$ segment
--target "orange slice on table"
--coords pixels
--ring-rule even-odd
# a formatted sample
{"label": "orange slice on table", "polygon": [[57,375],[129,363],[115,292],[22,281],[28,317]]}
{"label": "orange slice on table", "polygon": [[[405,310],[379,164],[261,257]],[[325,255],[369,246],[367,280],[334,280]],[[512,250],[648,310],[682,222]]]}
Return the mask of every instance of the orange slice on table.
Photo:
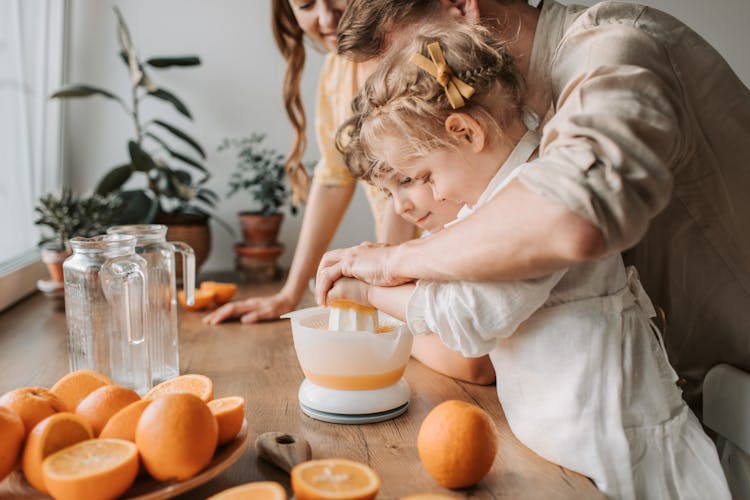
{"label": "orange slice on table", "polygon": [[243,424],[245,413],[245,403],[243,398],[238,396],[232,396],[213,400],[208,402],[208,406],[217,421],[219,433],[218,444],[221,445],[231,441],[240,431]]}
{"label": "orange slice on table", "polygon": [[47,457],[42,464],[44,483],[52,496],[59,500],[72,500],[85,499],[90,500],[114,498],[121,496],[134,482],[139,468],[138,449],[134,443],[117,439],[92,439],[83,441],[63,449]]}
{"label": "orange slice on table", "polygon": [[24,475],[31,486],[44,493],[48,493],[43,480],[42,465],[44,458],[62,449],[79,442],[94,438],[91,426],[79,416],[68,412],[59,412],[48,417],[35,426],[27,438],[22,457],[22,468]]}
{"label": "orange slice on table", "polygon": [[17,459],[22,448],[23,441],[25,436],[25,429],[22,419],[14,412],[4,407],[0,407],[0,443],[3,443],[0,447],[0,481],[14,469]]}
{"label": "orange slice on table", "polygon": [[202,289],[195,289],[194,294],[194,303],[192,306],[187,304],[186,299],[185,292],[183,291],[178,292],[178,301],[186,310],[195,311],[199,311],[210,308],[215,307],[216,292],[212,290]]}
{"label": "orange slice on table", "polygon": [[7,392],[0,397],[0,406],[5,407],[12,411],[20,417],[24,424],[25,432],[25,436],[29,433],[37,423],[55,413],[68,410],[67,406],[62,400],[45,388],[39,387],[24,387]]}
{"label": "orange slice on table", "polygon": [[117,385],[106,385],[97,389],[83,399],[77,407],[75,413],[80,416],[90,424],[95,436],[99,436],[109,419],[119,411],[132,403],[141,400],[140,396],[136,392],[129,388]]}
{"label": "orange slice on table", "polygon": [[291,482],[294,493],[298,500],[326,500],[330,499],[349,500],[367,500],[374,499],[379,491],[380,483],[379,477],[375,471],[365,464],[351,460],[334,458],[308,461],[297,465],[291,470]]}
{"label": "orange slice on table", "polygon": [[111,385],[115,383],[106,376],[94,371],[85,369],[75,371],[67,374],[58,380],[49,391],[57,396],[66,404],[68,411],[75,412],[78,405],[85,397],[95,390],[105,385]]}
{"label": "orange slice on table", "polygon": [[118,411],[106,423],[99,436],[101,438],[113,438],[127,440],[135,443],[135,433],[138,422],[143,412],[152,401],[149,399],[142,399],[131,403]]}
{"label": "orange slice on table", "polygon": [[205,281],[200,284],[200,290],[212,291],[216,294],[214,300],[217,305],[222,305],[232,300],[237,290],[237,285],[233,283],[218,282],[210,281]]}
{"label": "orange slice on table", "polygon": [[167,394],[184,393],[189,393],[198,397],[207,403],[213,399],[213,384],[210,378],[204,375],[198,374],[185,374],[165,381],[152,388],[144,397],[144,399],[155,399]]}
{"label": "orange slice on table", "polygon": [[210,497],[206,500],[286,500],[287,498],[285,489],[279,483],[271,481],[261,481],[259,482],[252,482],[233,487],[222,491]]}

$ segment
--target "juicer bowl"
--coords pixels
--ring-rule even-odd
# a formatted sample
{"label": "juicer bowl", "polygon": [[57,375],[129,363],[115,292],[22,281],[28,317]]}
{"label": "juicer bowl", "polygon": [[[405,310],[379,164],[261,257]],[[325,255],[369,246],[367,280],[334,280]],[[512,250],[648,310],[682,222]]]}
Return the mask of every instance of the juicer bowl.
{"label": "juicer bowl", "polygon": [[283,316],[290,318],[295,350],[301,367],[307,379],[319,386],[339,390],[367,390],[378,389],[392,385],[401,379],[410,355],[413,341],[412,335],[405,324],[380,311],[378,317],[383,333],[335,331],[328,331],[329,309],[325,307],[314,307],[293,312]]}

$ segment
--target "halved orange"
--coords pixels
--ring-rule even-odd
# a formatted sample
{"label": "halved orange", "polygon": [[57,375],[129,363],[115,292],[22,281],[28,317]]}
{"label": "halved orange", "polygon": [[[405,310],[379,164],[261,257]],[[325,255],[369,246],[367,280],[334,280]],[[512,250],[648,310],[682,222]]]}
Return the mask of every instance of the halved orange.
{"label": "halved orange", "polygon": [[79,416],[68,412],[59,412],[48,417],[35,426],[29,434],[25,445],[22,457],[22,470],[28,482],[35,488],[44,493],[48,493],[43,481],[42,465],[44,458],[68,446],[94,437],[91,426]]}
{"label": "halved orange", "polygon": [[116,438],[135,442],[135,431],[139,420],[144,410],[153,401],[149,399],[143,399],[133,402],[121,409],[110,418],[107,422],[99,435],[100,438]]}
{"label": "halved orange", "polygon": [[58,380],[52,387],[50,391],[61,399],[66,405],[69,412],[75,412],[78,405],[87,395],[100,387],[113,384],[114,382],[104,375],[94,371],[85,369],[75,371],[67,374]]}
{"label": "halved orange", "polygon": [[291,482],[294,493],[298,500],[370,500],[375,498],[379,490],[380,484],[379,476],[375,471],[365,464],[347,459],[333,458],[307,461],[296,465],[291,472]]}
{"label": "halved orange", "polygon": [[287,500],[286,492],[282,485],[273,481],[260,481],[247,483],[224,490],[208,498],[207,500]]}
{"label": "halved orange", "polygon": [[119,497],[133,484],[138,471],[138,449],[134,443],[117,439],[90,439],[67,447],[47,457],[43,462],[42,467],[44,482],[50,494],[58,500],[72,500],[85,499],[89,500],[108,499]]}
{"label": "halved orange", "polygon": [[405,497],[401,498],[401,500],[455,500],[456,497],[441,494],[429,493],[424,493],[422,494],[412,494]]}
{"label": "halved orange", "polygon": [[195,289],[194,294],[194,305],[187,305],[185,293],[184,291],[178,292],[178,300],[182,307],[191,311],[198,311],[214,307],[215,306],[216,292],[212,290],[202,289]]}
{"label": "halved orange", "polygon": [[217,421],[219,432],[218,444],[221,445],[231,441],[240,431],[243,424],[245,413],[245,405],[244,398],[237,396],[232,396],[213,400],[208,402],[208,406]]}
{"label": "halved orange", "polygon": [[218,282],[212,281],[203,281],[200,286],[200,290],[213,291],[215,294],[215,302],[217,305],[221,305],[232,300],[237,290],[237,285],[233,283]]}
{"label": "halved orange", "polygon": [[198,374],[185,374],[165,381],[152,388],[144,397],[144,399],[154,399],[167,394],[182,393],[189,393],[195,395],[207,403],[213,399],[213,384],[210,378],[204,375]]}

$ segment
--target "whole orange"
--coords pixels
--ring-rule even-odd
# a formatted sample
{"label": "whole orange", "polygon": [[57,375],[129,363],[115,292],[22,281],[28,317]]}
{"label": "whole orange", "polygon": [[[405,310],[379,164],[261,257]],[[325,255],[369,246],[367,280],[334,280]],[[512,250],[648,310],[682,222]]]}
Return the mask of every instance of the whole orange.
{"label": "whole orange", "polygon": [[113,384],[113,381],[104,375],[94,371],[84,369],[69,373],[62,377],[51,387],[50,392],[58,396],[66,405],[69,412],[74,412],[82,399],[95,390],[102,386]]}
{"label": "whole orange", "polygon": [[463,488],[476,484],[487,474],[492,466],[497,451],[498,441],[497,430],[491,418],[478,406],[462,401],[450,400],[442,403],[431,410],[421,424],[417,440],[418,453],[427,472],[442,486],[448,488]]}
{"label": "whole orange", "polygon": [[68,411],[64,402],[48,390],[41,387],[25,387],[6,392],[0,399],[0,406],[8,408],[19,416],[23,420],[26,436],[30,432],[37,423],[49,416],[60,411]]}
{"label": "whole orange", "polygon": [[0,482],[9,473],[12,471],[17,461],[25,435],[25,429],[22,419],[12,411],[4,407],[0,407],[0,443],[3,443],[0,447]]}
{"label": "whole orange", "polygon": [[195,475],[209,464],[216,448],[218,440],[218,426],[216,420],[205,402],[193,394],[185,393],[166,394],[156,399],[144,410],[136,427],[135,440],[143,463],[149,473],[159,481],[185,480]]}
{"label": "whole orange", "polygon": [[76,409],[75,413],[80,416],[90,424],[95,436],[99,436],[105,425],[110,418],[120,410],[128,405],[141,399],[139,395],[131,389],[123,386],[115,385],[105,385],[93,391],[81,401]]}

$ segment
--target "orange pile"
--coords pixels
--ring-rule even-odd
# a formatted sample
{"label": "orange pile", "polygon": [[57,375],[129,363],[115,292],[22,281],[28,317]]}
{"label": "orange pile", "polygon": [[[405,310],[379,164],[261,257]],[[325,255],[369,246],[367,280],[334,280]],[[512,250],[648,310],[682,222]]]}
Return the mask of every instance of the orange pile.
{"label": "orange pile", "polygon": [[332,459],[312,460],[298,464],[291,471],[291,483],[295,496],[299,500],[370,500],[375,498],[380,488],[380,479],[376,472],[365,464],[351,460],[334,458]]}
{"label": "orange pile", "polygon": [[432,409],[422,422],[418,435],[417,446],[420,458],[427,472],[442,486],[448,488],[462,488],[474,485],[486,475],[492,466],[497,450],[498,438],[495,426],[491,418],[478,406],[463,401],[451,400],[444,402]]}
{"label": "orange pile", "polygon": [[173,378],[156,386],[143,399],[131,389],[117,385],[101,374],[88,370],[82,370],[64,375],[50,390],[39,387],[28,387],[12,390],[0,396],[0,481],[20,463],[24,476],[33,487],[56,498],[110,498],[123,494],[134,481],[139,468],[139,455],[147,471],[157,480],[185,480],[203,470],[211,461],[218,445],[231,441],[241,430],[244,423],[245,404],[243,398],[234,395],[213,401],[213,381],[204,375],[189,374]]}

